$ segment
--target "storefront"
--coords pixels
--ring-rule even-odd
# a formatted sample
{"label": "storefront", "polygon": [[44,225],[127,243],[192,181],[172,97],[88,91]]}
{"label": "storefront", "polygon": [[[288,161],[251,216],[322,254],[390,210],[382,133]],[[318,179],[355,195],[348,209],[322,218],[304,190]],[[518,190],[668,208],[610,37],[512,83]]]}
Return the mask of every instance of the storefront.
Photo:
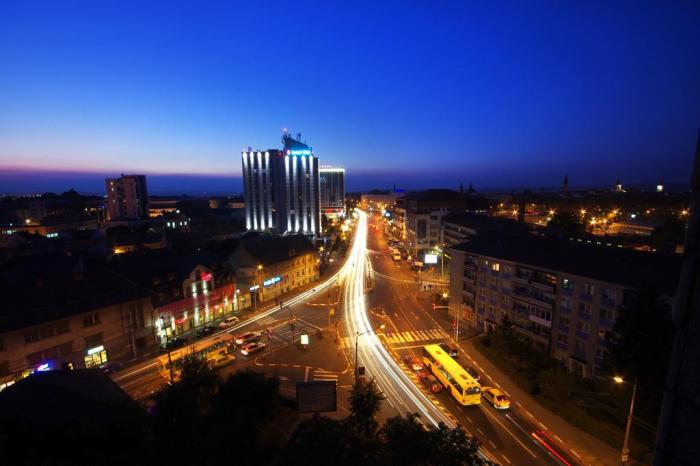
{"label": "storefront", "polygon": [[92,368],[99,367],[108,362],[107,352],[103,345],[99,345],[101,346],[94,347],[87,350],[84,359],[85,368]]}
{"label": "storefront", "polygon": [[227,314],[237,311],[239,306],[235,298],[235,285],[228,285],[218,289],[205,290],[202,294],[183,299],[155,309],[156,321],[156,334],[161,343],[165,343],[170,338],[190,331],[203,326],[208,323],[222,318]]}

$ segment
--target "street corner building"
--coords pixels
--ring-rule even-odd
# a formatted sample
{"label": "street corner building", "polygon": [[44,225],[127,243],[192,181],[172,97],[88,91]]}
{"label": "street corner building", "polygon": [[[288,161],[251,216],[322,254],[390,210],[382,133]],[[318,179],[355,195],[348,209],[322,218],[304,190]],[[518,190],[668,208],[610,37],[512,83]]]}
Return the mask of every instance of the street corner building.
{"label": "street corner building", "polygon": [[154,249],[114,255],[108,264],[115,272],[128,279],[147,291],[153,311],[155,336],[160,344],[165,344],[169,339],[201,328],[250,306],[248,298],[237,289],[231,269],[223,257],[204,251],[183,254],[179,254],[170,249]]}
{"label": "street corner building", "polygon": [[512,332],[516,337],[558,360],[570,371],[584,377],[594,376],[602,367],[611,347],[615,322],[629,301],[630,293],[653,282],[666,299],[673,300],[680,269],[680,257],[676,255],[643,252],[609,245],[581,243],[577,240],[555,240],[520,234],[516,235],[477,235],[451,248],[449,314],[463,325],[478,333],[492,331],[508,317]]}
{"label": "street corner building", "polygon": [[242,166],[245,198],[246,224],[247,230],[276,232],[282,234],[304,234],[317,237],[321,232],[320,205],[319,160],[314,155],[311,147],[300,141],[301,134],[295,139],[285,133],[282,139],[283,149],[271,149],[264,151],[248,149],[242,152]]}
{"label": "street corner building", "polygon": [[255,305],[278,297],[301,286],[311,283],[319,278],[319,258],[317,249],[305,235],[296,235],[276,236],[260,233],[252,232],[244,235],[238,246],[229,257],[228,262],[234,270],[237,282],[242,290],[246,290]]}
{"label": "street corner building", "polygon": [[152,305],[147,291],[107,268],[103,263],[63,256],[20,256],[10,260],[0,268],[0,288],[4,301],[0,309],[0,390],[33,373],[58,369],[97,368],[114,361],[125,361],[152,351],[155,346]]}

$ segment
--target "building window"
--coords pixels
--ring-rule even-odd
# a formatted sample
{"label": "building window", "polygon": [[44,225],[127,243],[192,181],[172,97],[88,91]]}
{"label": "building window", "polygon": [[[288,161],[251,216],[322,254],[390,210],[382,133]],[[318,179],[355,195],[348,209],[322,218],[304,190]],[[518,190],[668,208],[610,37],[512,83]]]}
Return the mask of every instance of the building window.
{"label": "building window", "polygon": [[583,293],[587,294],[585,295],[593,296],[595,289],[594,285],[589,283],[584,283],[583,286]]}
{"label": "building window", "polygon": [[614,313],[614,311],[609,309],[601,308],[599,314],[600,320],[613,321],[615,320]]}
{"label": "building window", "polygon": [[604,359],[607,357],[608,351],[606,348],[601,347],[597,347],[596,350],[596,357],[600,359]]}
{"label": "building window", "polygon": [[85,344],[87,348],[90,348],[98,346],[102,343],[102,332],[87,336],[85,339]]}
{"label": "building window", "polygon": [[500,270],[500,264],[498,263],[492,263],[491,265],[491,269],[496,272],[499,272]]}
{"label": "building window", "polygon": [[570,318],[571,317],[562,315],[561,317],[560,315],[560,321],[559,319],[560,324],[567,326],[571,325],[570,324]]}
{"label": "building window", "polygon": [[580,339],[576,339],[576,351],[583,353],[585,353],[586,347],[585,341]]}
{"label": "building window", "polygon": [[502,303],[503,307],[508,307],[510,304],[510,300],[507,296],[503,296],[502,299]]}
{"label": "building window", "polygon": [[608,288],[603,288],[602,291],[602,297],[607,300],[616,301],[616,291],[612,289]]}
{"label": "building window", "polygon": [[85,327],[95,325],[100,323],[99,313],[91,313],[86,315],[83,318],[83,322]]}
{"label": "building window", "polygon": [[579,302],[579,312],[584,316],[590,316],[591,314],[591,304],[582,302]]}
{"label": "building window", "polygon": [[561,301],[561,308],[568,310],[571,310],[572,306],[572,301],[571,297],[566,296],[562,296]]}
{"label": "building window", "polygon": [[587,322],[577,321],[576,328],[576,330],[585,334],[589,334],[590,330],[590,324]]}
{"label": "building window", "polygon": [[557,336],[557,341],[562,344],[568,346],[569,339],[569,335],[565,333],[558,333]]}
{"label": "building window", "polygon": [[562,281],[562,288],[565,290],[569,290],[573,291],[574,289],[574,283],[570,280],[567,278],[563,278]]}

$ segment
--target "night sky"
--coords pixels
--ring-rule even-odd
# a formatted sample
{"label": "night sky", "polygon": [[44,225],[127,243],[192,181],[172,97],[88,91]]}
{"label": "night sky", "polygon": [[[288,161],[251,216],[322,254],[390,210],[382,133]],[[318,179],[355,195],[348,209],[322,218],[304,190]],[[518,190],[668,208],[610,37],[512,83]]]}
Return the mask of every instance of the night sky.
{"label": "night sky", "polygon": [[279,147],[282,128],[301,133],[323,163],[347,167],[348,189],[383,188],[457,187],[460,181],[482,187],[558,186],[567,172],[572,186],[610,185],[619,177],[626,184],[645,182],[687,183],[700,122],[700,2],[525,2],[407,1],[393,2],[261,2],[33,1],[0,3],[0,193],[74,189],[103,192],[103,177],[126,173],[147,173],[152,193],[240,191],[241,149]]}

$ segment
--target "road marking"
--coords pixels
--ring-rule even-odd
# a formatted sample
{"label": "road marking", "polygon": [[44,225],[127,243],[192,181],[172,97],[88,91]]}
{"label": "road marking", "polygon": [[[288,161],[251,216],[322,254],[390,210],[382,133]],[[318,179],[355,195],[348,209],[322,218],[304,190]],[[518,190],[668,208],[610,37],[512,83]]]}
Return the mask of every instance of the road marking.
{"label": "road marking", "polygon": [[520,402],[516,401],[516,403],[515,401],[516,405],[522,408],[522,404]]}
{"label": "road marking", "polygon": [[415,341],[411,335],[411,332],[403,332],[404,336],[405,339],[409,342],[411,342]]}
{"label": "road marking", "polygon": [[503,459],[507,462],[507,463],[512,464],[511,460],[504,454],[502,454]]}
{"label": "road marking", "polygon": [[483,431],[481,429],[477,427],[477,429],[476,429],[482,436],[485,435]]}
{"label": "road marking", "polygon": [[565,443],[564,442],[558,435],[554,434],[553,434],[556,439],[561,443]]}
{"label": "road marking", "polygon": [[546,426],[541,422],[539,423],[540,425],[544,430],[548,430]]}
{"label": "road marking", "polygon": [[[489,409],[481,405],[479,405],[482,410],[489,416],[493,418],[498,424],[502,426],[504,430],[516,440],[520,446],[526,450],[532,457],[537,458],[537,457],[524,443],[497,418],[494,414],[489,411]],[[524,432],[524,430],[510,418],[510,417],[506,415],[507,418],[517,426],[520,430]],[[526,435],[529,436],[527,432]]]}
{"label": "road marking", "polygon": [[575,450],[574,449],[570,449],[570,450],[572,453],[573,454],[580,459],[581,459],[581,455]]}
{"label": "road marking", "polygon": [[494,442],[490,440],[489,441],[490,445],[495,449],[496,449],[496,446]]}
{"label": "road marking", "polygon": [[311,367],[307,366],[306,366],[305,370],[304,379],[305,382],[308,381],[308,377]]}
{"label": "road marking", "polygon": [[467,420],[471,423],[475,423],[474,422],[471,418],[470,416],[466,416]]}

